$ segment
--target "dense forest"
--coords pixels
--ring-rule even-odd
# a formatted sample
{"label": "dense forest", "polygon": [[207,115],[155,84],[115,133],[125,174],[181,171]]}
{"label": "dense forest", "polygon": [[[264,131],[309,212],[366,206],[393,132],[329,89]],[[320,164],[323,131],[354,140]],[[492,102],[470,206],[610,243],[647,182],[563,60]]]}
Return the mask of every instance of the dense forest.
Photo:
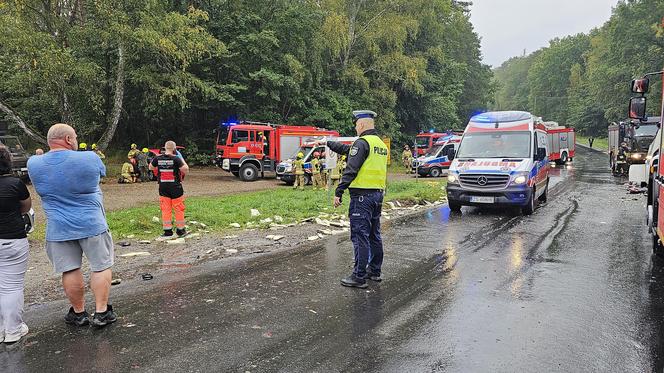
{"label": "dense forest", "polygon": [[[497,88],[495,94],[495,106],[499,109],[516,109],[527,110],[546,119],[575,127],[583,134],[604,136],[609,122],[623,120],[627,117],[627,106],[630,95],[629,80],[647,73],[661,70],[664,65],[664,29],[661,22],[664,15],[664,0],[631,0],[619,2],[608,22],[591,32],[552,40],[548,46],[526,56],[511,58],[494,71]],[[659,115],[661,88],[661,78],[653,78],[649,106],[650,115]]]}
{"label": "dense forest", "polygon": [[11,131],[41,143],[49,126],[55,122],[71,123],[78,131],[80,140],[118,148],[133,142],[150,146],[171,137],[201,153],[212,149],[212,132],[221,120],[234,119],[295,124],[311,124],[350,133],[353,127],[349,118],[352,109],[371,109],[379,113],[377,124],[381,132],[399,142],[419,130],[460,128],[471,113],[487,108],[493,98],[491,69],[482,63],[479,38],[469,20],[469,2],[447,0],[51,0],[0,0],[0,120],[9,124]]}

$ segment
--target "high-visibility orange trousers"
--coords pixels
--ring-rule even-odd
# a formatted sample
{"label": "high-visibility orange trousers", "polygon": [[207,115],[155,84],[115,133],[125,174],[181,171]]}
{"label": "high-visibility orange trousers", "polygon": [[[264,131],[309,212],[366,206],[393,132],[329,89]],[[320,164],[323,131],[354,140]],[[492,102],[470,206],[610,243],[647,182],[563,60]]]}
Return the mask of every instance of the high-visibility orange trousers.
{"label": "high-visibility orange trousers", "polygon": [[164,230],[171,230],[173,227],[172,218],[172,214],[175,210],[175,224],[178,229],[183,229],[185,226],[185,198],[184,196],[174,199],[166,197],[160,196],[160,206],[162,214],[162,221]]}

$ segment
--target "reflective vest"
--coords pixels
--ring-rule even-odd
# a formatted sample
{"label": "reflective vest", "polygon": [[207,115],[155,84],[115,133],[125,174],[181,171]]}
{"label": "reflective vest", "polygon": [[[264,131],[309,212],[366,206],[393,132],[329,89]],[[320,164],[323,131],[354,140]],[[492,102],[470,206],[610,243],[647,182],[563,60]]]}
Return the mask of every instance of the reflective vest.
{"label": "reflective vest", "polygon": [[369,152],[367,157],[360,169],[356,177],[349,187],[361,189],[379,189],[384,190],[386,186],[387,169],[388,149],[384,142],[377,135],[365,135],[360,138],[368,142],[369,148]]}

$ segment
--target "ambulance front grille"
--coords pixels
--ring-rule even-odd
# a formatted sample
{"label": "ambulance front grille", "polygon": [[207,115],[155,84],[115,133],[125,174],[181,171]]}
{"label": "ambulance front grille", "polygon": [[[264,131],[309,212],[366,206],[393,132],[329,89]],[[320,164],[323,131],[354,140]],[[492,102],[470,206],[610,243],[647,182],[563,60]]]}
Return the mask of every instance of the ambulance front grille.
{"label": "ambulance front grille", "polygon": [[510,177],[511,176],[504,174],[461,174],[459,178],[461,186],[473,188],[499,189],[507,187]]}
{"label": "ambulance front grille", "polygon": [[285,166],[281,165],[279,167],[278,165],[276,172],[279,173],[284,173],[286,168]]}

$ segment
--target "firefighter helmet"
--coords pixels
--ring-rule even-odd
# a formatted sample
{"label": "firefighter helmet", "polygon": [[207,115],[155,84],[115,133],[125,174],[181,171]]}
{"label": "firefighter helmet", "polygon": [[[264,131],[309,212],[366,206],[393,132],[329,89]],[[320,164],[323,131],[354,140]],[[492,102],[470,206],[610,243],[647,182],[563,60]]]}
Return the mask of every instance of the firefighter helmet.
{"label": "firefighter helmet", "polygon": [[79,149],[82,150],[87,150],[87,144],[83,142],[79,144]]}
{"label": "firefighter helmet", "polygon": [[148,153],[149,151],[149,149],[147,148],[143,148],[142,151],[144,153]]}
{"label": "firefighter helmet", "polygon": [[91,149],[94,150],[98,149],[97,148],[97,144],[95,143],[94,143],[91,145]]}
{"label": "firefighter helmet", "polygon": [[133,143],[131,145],[131,149],[136,149],[137,148],[137,144]]}
{"label": "firefighter helmet", "polygon": [[301,152],[300,152],[297,154],[297,158],[300,159],[304,158],[304,154]]}

